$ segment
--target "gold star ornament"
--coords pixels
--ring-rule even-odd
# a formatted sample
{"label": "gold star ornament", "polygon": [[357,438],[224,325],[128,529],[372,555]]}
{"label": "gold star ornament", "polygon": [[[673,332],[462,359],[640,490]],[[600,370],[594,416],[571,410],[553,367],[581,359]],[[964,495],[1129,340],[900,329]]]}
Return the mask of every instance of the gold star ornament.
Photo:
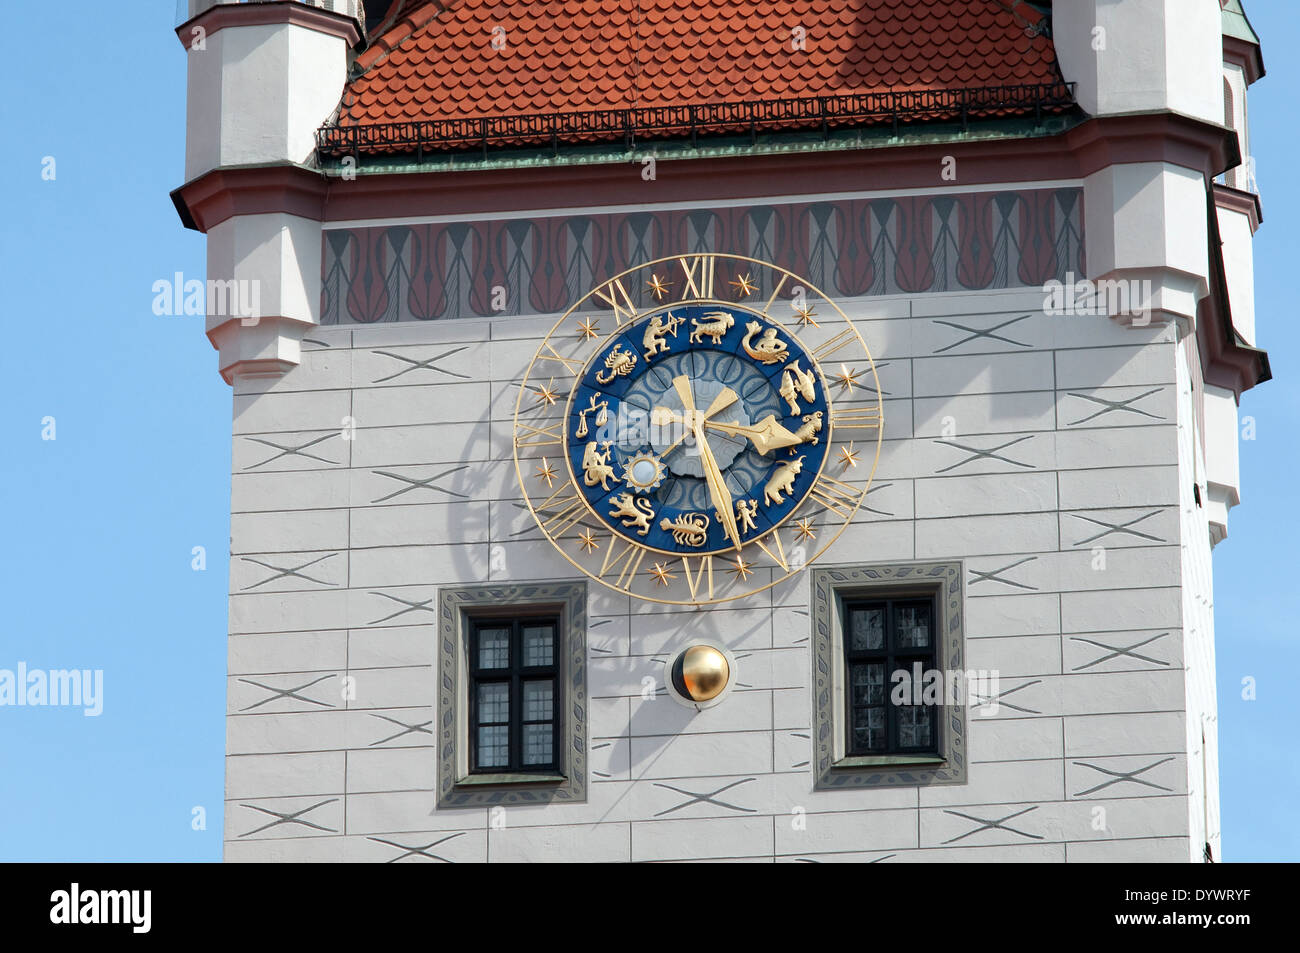
{"label": "gold star ornament", "polygon": [[578,543],[588,554],[599,548],[599,544],[591,530],[585,529],[579,536]]}
{"label": "gold star ornament", "polygon": [[840,452],[840,461],[842,470],[846,470],[851,467],[856,468],[858,460],[858,454],[854,449],[854,443],[851,442],[848,447],[841,447]]}
{"label": "gold star ornament", "polygon": [[816,313],[811,307],[805,306],[797,306],[794,309],[798,317],[800,325],[806,327],[810,325],[816,328],[821,327],[814,318]]}
{"label": "gold star ornament", "polygon": [[665,587],[669,587],[671,582],[676,577],[670,573],[665,565],[657,561],[648,573],[656,579],[657,583]]}
{"label": "gold star ornament", "polygon": [[599,326],[590,318],[586,318],[579,322],[578,330],[578,334],[583,341],[599,336]]}
{"label": "gold star ornament", "polygon": [[657,300],[662,301],[664,297],[672,287],[671,283],[666,283],[656,274],[652,274],[651,280],[646,283],[646,287],[654,294]]}
{"label": "gold star ornament", "polygon": [[747,297],[755,291],[756,287],[750,274],[747,273],[742,275],[738,275],[736,279],[728,283],[737,290],[737,295],[741,298]]}
{"label": "gold star ornament", "polygon": [[555,405],[559,395],[553,388],[554,382],[552,377],[546,386],[539,386],[535,391],[537,404]]}
{"label": "gold star ornament", "polygon": [[534,475],[537,479],[546,481],[548,488],[552,488],[553,484],[558,472],[555,467],[549,464],[548,460],[544,457]]}

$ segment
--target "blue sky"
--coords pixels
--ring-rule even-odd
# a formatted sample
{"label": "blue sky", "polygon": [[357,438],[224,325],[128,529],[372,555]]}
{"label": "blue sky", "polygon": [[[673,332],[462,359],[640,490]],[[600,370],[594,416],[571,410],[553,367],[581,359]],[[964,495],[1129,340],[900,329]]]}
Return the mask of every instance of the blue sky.
{"label": "blue sky", "polygon": [[[57,48],[28,39],[10,45],[7,60],[19,94],[0,97],[0,124],[10,133],[0,156],[0,254],[4,280],[0,484],[7,515],[1,596],[0,667],[103,669],[104,713],[91,719],[75,708],[0,708],[0,860],[219,860],[221,851],[231,396],[198,318],[154,316],[152,283],[175,273],[204,277],[204,238],[180,226],[167,192],[181,184],[184,145],[185,55],[174,35],[172,0],[131,6],[78,0],[60,7]],[[1232,513],[1229,539],[1215,553],[1224,851],[1227,860],[1300,859],[1300,833],[1288,815],[1300,793],[1300,761],[1292,738],[1300,640],[1290,627],[1300,614],[1293,532],[1300,522],[1295,490],[1298,324],[1292,319],[1291,280],[1300,250],[1300,196],[1290,175],[1299,136],[1293,119],[1298,67],[1286,55],[1300,40],[1300,12],[1290,0],[1253,0],[1248,13],[1263,38],[1269,74],[1250,94],[1253,144],[1266,221],[1256,239],[1257,326],[1276,379],[1246,395],[1241,412],[1256,420],[1257,439],[1241,443],[1243,505]],[[24,38],[49,36],[48,7],[26,3],[7,10],[9,35]],[[1257,679],[1257,701],[1241,700],[1241,679]],[[191,569],[195,546],[206,547],[206,570]],[[55,440],[41,439],[46,417],[55,418]],[[206,830],[194,830],[194,808],[206,810]],[[55,159],[55,179],[41,178],[46,156]]]}

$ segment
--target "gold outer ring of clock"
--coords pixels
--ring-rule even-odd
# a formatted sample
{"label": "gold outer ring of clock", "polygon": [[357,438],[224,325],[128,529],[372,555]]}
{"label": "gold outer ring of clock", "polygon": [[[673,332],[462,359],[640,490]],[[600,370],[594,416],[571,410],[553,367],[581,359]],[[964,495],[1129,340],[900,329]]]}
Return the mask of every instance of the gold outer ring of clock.
{"label": "gold outer ring of clock", "polygon": [[[590,289],[555,322],[532,358],[520,382],[515,406],[513,452],[517,482],[530,513],[550,543],[578,571],[609,589],[650,602],[685,606],[725,603],[760,593],[794,576],[826,552],[847,528],[868,492],[878,463],[883,435],[883,407],[876,365],[864,338],[836,302],[809,281],[780,266],[751,257],[718,253],[665,256],[630,268]],[[838,332],[829,341],[811,346],[800,342],[825,389],[828,410],[834,415],[834,405],[824,368],[840,349],[821,355],[820,351],[841,338],[840,348],[856,343],[862,355],[838,359],[866,365],[871,375],[855,381],[855,385],[875,394],[874,452],[863,476],[846,475],[850,481],[841,484],[857,490],[843,514],[816,500],[816,505],[839,521],[818,525],[813,540],[821,544],[797,565],[783,564],[773,558],[771,567],[747,564],[750,570],[771,569],[772,580],[715,594],[711,562],[708,595],[692,586],[689,596],[678,588],[671,593],[685,598],[672,598],[669,592],[658,593],[649,587],[661,582],[666,589],[690,573],[690,553],[665,553],[614,532],[607,519],[595,511],[577,484],[568,453],[568,423],[577,388],[592,362],[628,327],[677,306],[714,304],[751,312],[755,309],[744,302],[690,295],[653,302],[644,311],[634,307],[623,290],[630,278],[644,276],[658,278],[660,270],[668,269],[672,286],[681,287],[689,262],[702,262],[706,269],[726,266],[735,265],[738,276],[756,268],[769,270],[778,281],[764,311],[755,313],[793,338],[793,332],[778,319],[767,315],[783,287],[803,287],[807,302],[832,309],[829,314],[821,314],[813,326]],[[596,532],[606,537],[596,548],[625,544],[614,567],[635,565],[638,571],[620,576],[588,567],[566,549],[566,544],[580,555],[578,529],[590,533],[593,522]],[[543,428],[548,418],[528,417],[542,402],[535,387],[551,391],[557,379],[567,374],[572,378],[559,422]],[[562,459],[563,472],[557,485],[530,493],[527,477],[542,478],[531,469],[542,462],[547,452]],[[557,535],[547,528],[558,518],[551,508],[539,516],[539,507],[560,506],[559,518],[578,516]],[[613,319],[616,325],[612,333],[592,335],[582,327]],[[766,549],[752,540],[745,543],[736,563],[745,564],[745,558]],[[791,518],[810,510],[813,495],[811,487],[791,514]],[[646,554],[668,557],[668,566],[655,562],[653,571],[640,563]],[[759,538],[780,546],[779,526]],[[854,442],[857,452],[865,456],[870,438],[864,435],[862,446]],[[624,305],[623,310],[635,309],[627,321],[621,321],[618,307]],[[826,421],[828,444],[833,438],[833,420]],[[641,551],[636,559],[621,556],[634,548]],[[578,356],[570,356],[574,341],[583,349]],[[829,449],[823,462],[823,470],[833,462]],[[737,571],[724,563],[717,572]],[[737,581],[744,582],[749,574],[739,573]],[[549,445],[538,434],[547,435]]]}

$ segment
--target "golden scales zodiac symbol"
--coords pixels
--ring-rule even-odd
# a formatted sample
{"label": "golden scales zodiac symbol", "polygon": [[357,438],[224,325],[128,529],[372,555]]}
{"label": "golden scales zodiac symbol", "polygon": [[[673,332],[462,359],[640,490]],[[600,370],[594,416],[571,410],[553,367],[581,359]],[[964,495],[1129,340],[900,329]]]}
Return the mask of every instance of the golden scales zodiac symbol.
{"label": "golden scales zodiac symbol", "polygon": [[597,413],[595,424],[598,428],[604,426],[608,421],[608,400],[597,400],[602,395],[593,395],[590,399],[588,408],[579,411],[579,422],[575,432],[576,438],[585,438],[588,434],[588,428],[585,414],[593,412]]}

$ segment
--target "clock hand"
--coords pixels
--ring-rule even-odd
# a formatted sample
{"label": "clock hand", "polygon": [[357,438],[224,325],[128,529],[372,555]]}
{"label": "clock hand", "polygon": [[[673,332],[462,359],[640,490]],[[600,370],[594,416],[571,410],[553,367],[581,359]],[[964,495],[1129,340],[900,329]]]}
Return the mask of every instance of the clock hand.
{"label": "clock hand", "polygon": [[739,552],[741,545],[733,507],[733,501],[704,434],[702,425],[697,425],[694,432],[700,449],[700,453],[710,491],[712,501],[728,535]]}
{"label": "clock hand", "polygon": [[752,441],[756,450],[762,455],[766,455],[773,449],[794,446],[802,442],[798,436],[779,423],[775,415],[770,414],[756,425],[743,425],[734,421],[729,423],[712,421],[705,421],[705,426],[733,436],[746,437]]}
{"label": "clock hand", "polygon": [[[654,407],[651,413],[651,424],[660,428],[673,424],[685,424],[687,419],[693,415],[700,416],[694,408],[694,400],[688,379],[684,374],[673,380],[674,386],[686,409],[686,416],[682,417],[667,407]],[[701,417],[705,420],[735,403],[740,398],[730,387],[724,387]],[[660,452],[660,456],[665,456],[683,440],[689,431],[685,432]]]}

